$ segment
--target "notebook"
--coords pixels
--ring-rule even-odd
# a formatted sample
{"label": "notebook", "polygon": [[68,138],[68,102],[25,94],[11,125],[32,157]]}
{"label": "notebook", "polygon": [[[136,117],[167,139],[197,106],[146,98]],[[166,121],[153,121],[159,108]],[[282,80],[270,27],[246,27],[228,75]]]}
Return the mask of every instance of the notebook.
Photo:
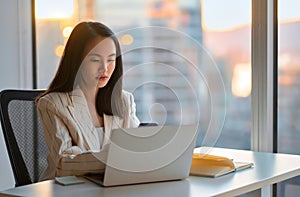
{"label": "notebook", "polygon": [[111,186],[133,184],[153,182],[186,179],[189,175],[193,152],[195,147],[198,130],[198,126],[194,125],[182,125],[180,126],[157,126],[123,129],[116,129],[111,131],[111,142],[109,145],[105,172],[103,176],[99,175],[90,175],[85,177],[88,179],[103,186]]}
{"label": "notebook", "polygon": [[226,157],[219,156],[206,154],[202,154],[194,153],[191,167],[190,172],[191,175],[193,175],[211,177],[217,177],[225,175],[229,173],[253,167],[253,163],[251,162],[239,162],[233,161],[233,160]]}

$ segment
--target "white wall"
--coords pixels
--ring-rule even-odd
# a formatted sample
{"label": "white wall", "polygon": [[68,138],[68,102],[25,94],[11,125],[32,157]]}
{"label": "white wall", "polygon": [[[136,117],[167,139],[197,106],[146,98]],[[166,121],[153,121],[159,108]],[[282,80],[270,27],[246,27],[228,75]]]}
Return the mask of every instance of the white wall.
{"label": "white wall", "polygon": [[[31,28],[31,17],[30,19],[31,7],[30,0],[0,0],[0,25],[1,29],[0,34],[0,84],[0,90],[11,88],[32,88],[32,78],[31,71],[32,67]],[[0,129],[0,191],[13,187],[14,187],[14,180],[3,136],[2,129]]]}

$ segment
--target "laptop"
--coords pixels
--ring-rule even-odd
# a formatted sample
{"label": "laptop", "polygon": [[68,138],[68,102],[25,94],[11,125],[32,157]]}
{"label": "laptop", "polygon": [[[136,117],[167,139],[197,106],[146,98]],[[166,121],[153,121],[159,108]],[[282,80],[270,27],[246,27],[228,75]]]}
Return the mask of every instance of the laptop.
{"label": "laptop", "polygon": [[103,175],[89,175],[85,177],[94,182],[103,186],[112,186],[133,184],[157,182],[162,181],[179,180],[187,178],[189,175],[192,159],[193,151],[195,147],[198,130],[198,125],[181,125],[179,126],[157,126],[123,129],[115,129],[111,131],[111,136],[108,151],[105,171]]}

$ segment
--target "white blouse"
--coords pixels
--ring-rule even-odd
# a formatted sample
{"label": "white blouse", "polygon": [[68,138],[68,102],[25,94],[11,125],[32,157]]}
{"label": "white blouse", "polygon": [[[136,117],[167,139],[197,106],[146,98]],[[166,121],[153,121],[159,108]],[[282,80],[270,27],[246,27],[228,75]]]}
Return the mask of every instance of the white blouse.
{"label": "white blouse", "polygon": [[96,128],[99,138],[100,150],[102,148],[104,135],[104,127],[96,127]]}

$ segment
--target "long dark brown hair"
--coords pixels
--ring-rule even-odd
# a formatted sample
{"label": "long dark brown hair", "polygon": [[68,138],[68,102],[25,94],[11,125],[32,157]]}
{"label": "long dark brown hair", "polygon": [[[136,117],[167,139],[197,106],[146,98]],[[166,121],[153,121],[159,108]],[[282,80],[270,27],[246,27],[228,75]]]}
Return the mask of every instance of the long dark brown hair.
{"label": "long dark brown hair", "polygon": [[112,115],[116,115],[123,118],[123,112],[122,87],[122,83],[123,67],[122,58],[120,46],[117,38],[110,28],[98,22],[81,22],[75,26],[69,38],[65,47],[64,52],[60,61],[58,69],[54,78],[45,92],[39,96],[37,100],[41,97],[52,92],[71,92],[73,89],[77,73],[83,60],[85,57],[85,49],[88,43],[94,39],[99,37],[108,38],[112,39],[116,47],[116,65],[112,75],[105,87],[99,89],[96,98],[96,108],[99,115],[102,116],[103,114]]}

